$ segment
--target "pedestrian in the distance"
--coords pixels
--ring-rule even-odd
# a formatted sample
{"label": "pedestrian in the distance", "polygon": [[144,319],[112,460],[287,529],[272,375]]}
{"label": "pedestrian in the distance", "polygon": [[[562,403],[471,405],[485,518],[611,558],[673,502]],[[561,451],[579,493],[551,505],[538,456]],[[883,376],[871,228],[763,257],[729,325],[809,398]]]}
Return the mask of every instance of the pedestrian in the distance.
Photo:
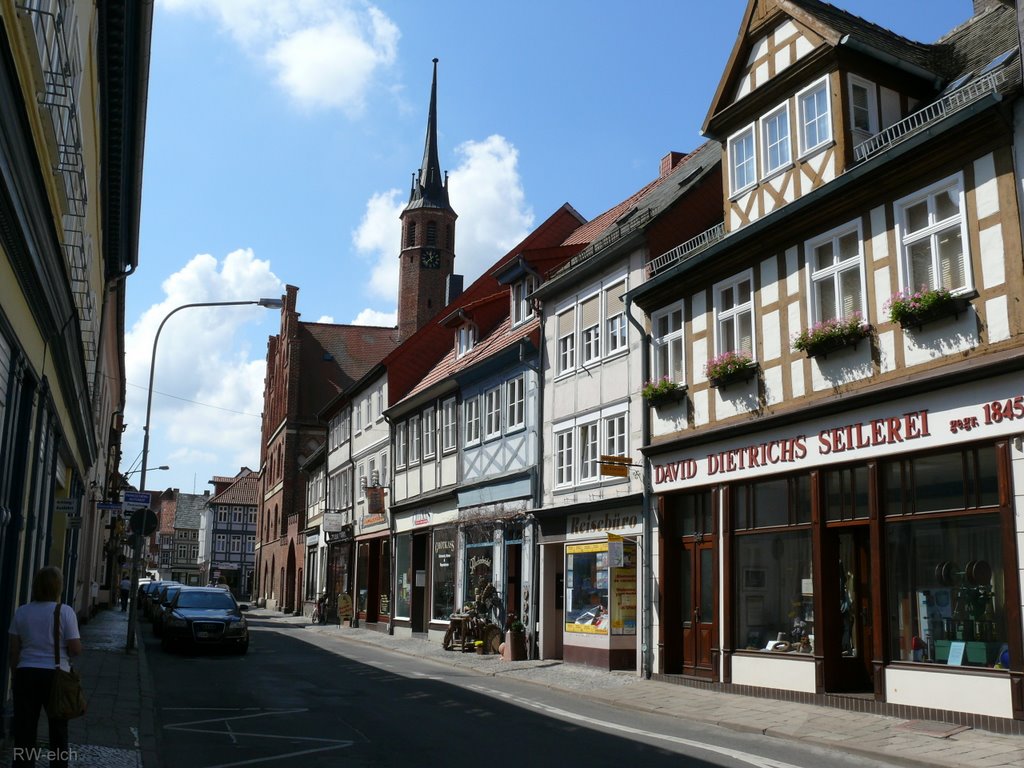
{"label": "pedestrian in the distance", "polygon": [[[54,634],[54,621],[57,606],[61,598],[63,575],[59,568],[48,566],[37,572],[32,584],[31,601],[16,610],[9,631],[9,664],[13,677],[14,745],[12,768],[29,768],[35,765],[38,754],[36,748],[37,725],[41,709],[48,700],[55,671]],[[69,605],[60,604],[60,667],[66,671],[70,670],[70,657],[80,655],[82,648],[76,614]],[[67,720],[48,718],[50,765],[54,768],[66,768],[70,756]]]}
{"label": "pedestrian in the distance", "polygon": [[121,611],[124,612],[127,610],[131,587],[131,580],[126,574],[121,580],[119,585],[120,593],[120,599]]}

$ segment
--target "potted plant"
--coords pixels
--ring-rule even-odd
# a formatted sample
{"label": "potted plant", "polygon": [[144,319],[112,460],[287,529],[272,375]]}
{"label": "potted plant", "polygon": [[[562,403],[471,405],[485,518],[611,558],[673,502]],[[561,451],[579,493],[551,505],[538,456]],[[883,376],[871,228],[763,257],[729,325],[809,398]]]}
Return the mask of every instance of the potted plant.
{"label": "potted plant", "polygon": [[854,312],[851,316],[844,318],[834,318],[816,323],[809,328],[802,330],[793,338],[792,345],[793,349],[804,353],[809,357],[821,356],[858,343],[871,332],[871,327],[865,324],[861,312]]}
{"label": "potted plant", "polygon": [[676,382],[666,375],[658,379],[652,380],[644,383],[641,392],[642,397],[654,408],[679,402],[685,395],[686,387]]}
{"label": "potted plant", "polygon": [[704,371],[711,387],[716,388],[724,388],[730,384],[749,381],[757,372],[757,368],[750,354],[742,351],[727,351],[707,361]]}
{"label": "potted plant", "polygon": [[927,323],[963,312],[969,303],[968,296],[955,295],[945,288],[929,288],[922,286],[919,290],[904,289],[894,294],[889,300],[886,306],[890,320],[904,328],[919,327]]}
{"label": "potted plant", "polygon": [[514,614],[510,614],[507,625],[503,658],[510,661],[525,660],[527,657],[525,625]]}

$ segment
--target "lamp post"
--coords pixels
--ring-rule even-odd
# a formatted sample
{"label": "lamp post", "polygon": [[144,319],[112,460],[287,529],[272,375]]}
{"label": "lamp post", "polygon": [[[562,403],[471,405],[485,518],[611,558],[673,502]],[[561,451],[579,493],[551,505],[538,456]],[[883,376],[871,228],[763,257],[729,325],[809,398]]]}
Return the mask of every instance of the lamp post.
{"label": "lamp post", "polygon": [[[173,315],[182,310],[190,308],[253,305],[279,310],[284,305],[280,298],[261,298],[257,300],[239,301],[202,302],[181,305],[170,311],[162,320],[155,335],[152,349],[147,396],[147,401],[140,472],[139,487],[140,491],[145,492],[150,432],[150,426],[156,354],[159,338],[165,324]],[[138,582],[139,578],[139,565],[143,536],[142,531],[135,531],[133,537],[133,550],[131,572],[131,586],[129,606],[128,628],[126,642],[126,652],[134,649]]]}

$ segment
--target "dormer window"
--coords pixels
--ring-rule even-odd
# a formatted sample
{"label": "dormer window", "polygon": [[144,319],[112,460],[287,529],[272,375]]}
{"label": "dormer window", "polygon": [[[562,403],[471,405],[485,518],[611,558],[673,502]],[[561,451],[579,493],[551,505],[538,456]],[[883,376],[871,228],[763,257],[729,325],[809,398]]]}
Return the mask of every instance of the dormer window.
{"label": "dormer window", "polygon": [[754,137],[754,126],[750,125],[729,139],[728,148],[730,175],[730,188],[733,196],[754,185],[757,176]]}
{"label": "dormer window", "polygon": [[532,305],[527,297],[536,289],[536,280],[531,274],[513,284],[511,291],[511,318],[513,327],[521,324],[535,316]]}
{"label": "dormer window", "polygon": [[875,85],[868,81],[851,75],[849,88],[850,98],[850,120],[855,142],[859,143],[879,132],[876,89]]}
{"label": "dormer window", "polygon": [[476,328],[472,323],[466,322],[457,329],[456,334],[456,341],[457,357],[461,357],[473,349],[476,339]]}

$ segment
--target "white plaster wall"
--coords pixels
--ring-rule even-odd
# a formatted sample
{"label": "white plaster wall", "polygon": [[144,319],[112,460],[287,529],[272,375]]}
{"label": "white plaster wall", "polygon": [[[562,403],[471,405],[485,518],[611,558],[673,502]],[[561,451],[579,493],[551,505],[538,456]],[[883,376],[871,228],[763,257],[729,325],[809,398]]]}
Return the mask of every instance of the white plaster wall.
{"label": "white plaster wall", "polygon": [[997,212],[999,208],[998,188],[993,155],[989,153],[979,158],[974,161],[976,208],[977,219],[981,219]]}
{"label": "white plaster wall", "polygon": [[1005,280],[1005,258],[1002,234],[1002,228],[998,223],[980,231],[979,238],[981,254],[982,280],[984,288],[989,288],[1003,284]]}
{"label": "white plaster wall", "polygon": [[773,256],[762,261],[760,265],[760,296],[762,305],[771,304],[778,300],[779,296],[778,283],[779,278],[777,261]]}
{"label": "white plaster wall", "polygon": [[786,290],[788,295],[791,296],[798,294],[800,290],[798,251],[796,245],[786,250],[785,254],[786,262]]}
{"label": "white plaster wall", "polygon": [[974,677],[967,675],[953,675],[930,671],[894,668],[886,669],[886,703],[965,712],[1004,718],[1013,718],[1009,677]]}
{"label": "white plaster wall", "polygon": [[796,659],[788,658],[783,655],[770,655],[766,654],[756,656],[734,655],[732,659],[732,682],[735,684],[814,693],[816,689],[815,684],[815,665],[805,659]]}
{"label": "white plaster wall", "polygon": [[1007,296],[1003,295],[990,299],[985,302],[988,337],[989,342],[999,342],[1010,338],[1010,333],[1007,300]]}
{"label": "white plaster wall", "polygon": [[880,87],[881,107],[881,128],[884,129],[892,125],[901,119],[900,108],[900,97],[898,93],[888,88]]}
{"label": "white plaster wall", "polygon": [[654,436],[676,433],[687,429],[687,412],[686,399],[674,404],[651,408],[651,427]]}
{"label": "white plaster wall", "polygon": [[708,390],[703,390],[693,394],[692,398],[694,413],[694,420],[695,426],[702,426],[709,423],[709,407]]}
{"label": "white plaster wall", "polygon": [[[792,335],[796,335],[804,326],[801,314],[799,302],[792,302],[787,307],[787,314],[788,326],[791,331]],[[791,339],[787,341],[791,345]]]}
{"label": "white plaster wall", "polygon": [[804,57],[812,51],[814,47],[812,43],[804,36],[800,36],[796,42],[796,54],[798,59]]}
{"label": "white plaster wall", "polygon": [[707,380],[704,371],[704,367],[710,356],[707,337],[692,341],[692,358],[693,362],[691,375],[693,383],[701,383]]}
{"label": "white plaster wall", "polygon": [[692,318],[691,325],[691,332],[695,333],[704,332],[707,328],[707,319],[706,292],[702,291],[693,295],[690,299],[690,305]]}
{"label": "white plaster wall", "polygon": [[889,267],[884,267],[874,272],[874,293],[873,302],[874,314],[870,321],[876,325],[888,322],[888,314],[886,308],[888,301],[892,294],[891,290],[890,275]]}
{"label": "white plaster wall", "polygon": [[889,331],[878,334],[878,346],[880,354],[880,372],[885,373],[890,372],[896,369],[895,348],[895,335],[893,331]]}
{"label": "white plaster wall", "polygon": [[814,391],[821,391],[871,377],[872,373],[872,366],[870,354],[870,344],[862,341],[856,348],[848,347],[823,357],[811,358],[812,387]]}
{"label": "white plaster wall", "polygon": [[870,215],[871,238],[872,254],[874,260],[877,261],[887,258],[889,254],[888,243],[888,233],[886,225],[885,215],[886,211],[885,206],[880,206],[871,210]]}
{"label": "white plaster wall", "polygon": [[957,318],[932,323],[921,328],[914,328],[904,333],[904,359],[907,366],[915,365],[942,358],[955,353],[969,351],[980,344],[975,313],[970,308]]}
{"label": "white plaster wall", "polygon": [[761,320],[762,342],[762,352],[764,361],[769,361],[778,359],[781,355],[782,350],[781,337],[781,328],[778,311],[774,310],[763,314]]}
{"label": "white plaster wall", "polygon": [[714,389],[716,418],[720,420],[749,412],[756,406],[757,382],[757,377],[753,377],[748,382],[732,384],[724,389]]}
{"label": "white plaster wall", "polygon": [[764,369],[763,375],[765,388],[765,397],[768,405],[776,405],[782,402],[784,398],[783,391],[783,369],[781,365],[777,365]]}
{"label": "white plaster wall", "polygon": [[804,397],[805,391],[803,361],[796,360],[791,363],[791,384],[792,394],[794,398]]}

